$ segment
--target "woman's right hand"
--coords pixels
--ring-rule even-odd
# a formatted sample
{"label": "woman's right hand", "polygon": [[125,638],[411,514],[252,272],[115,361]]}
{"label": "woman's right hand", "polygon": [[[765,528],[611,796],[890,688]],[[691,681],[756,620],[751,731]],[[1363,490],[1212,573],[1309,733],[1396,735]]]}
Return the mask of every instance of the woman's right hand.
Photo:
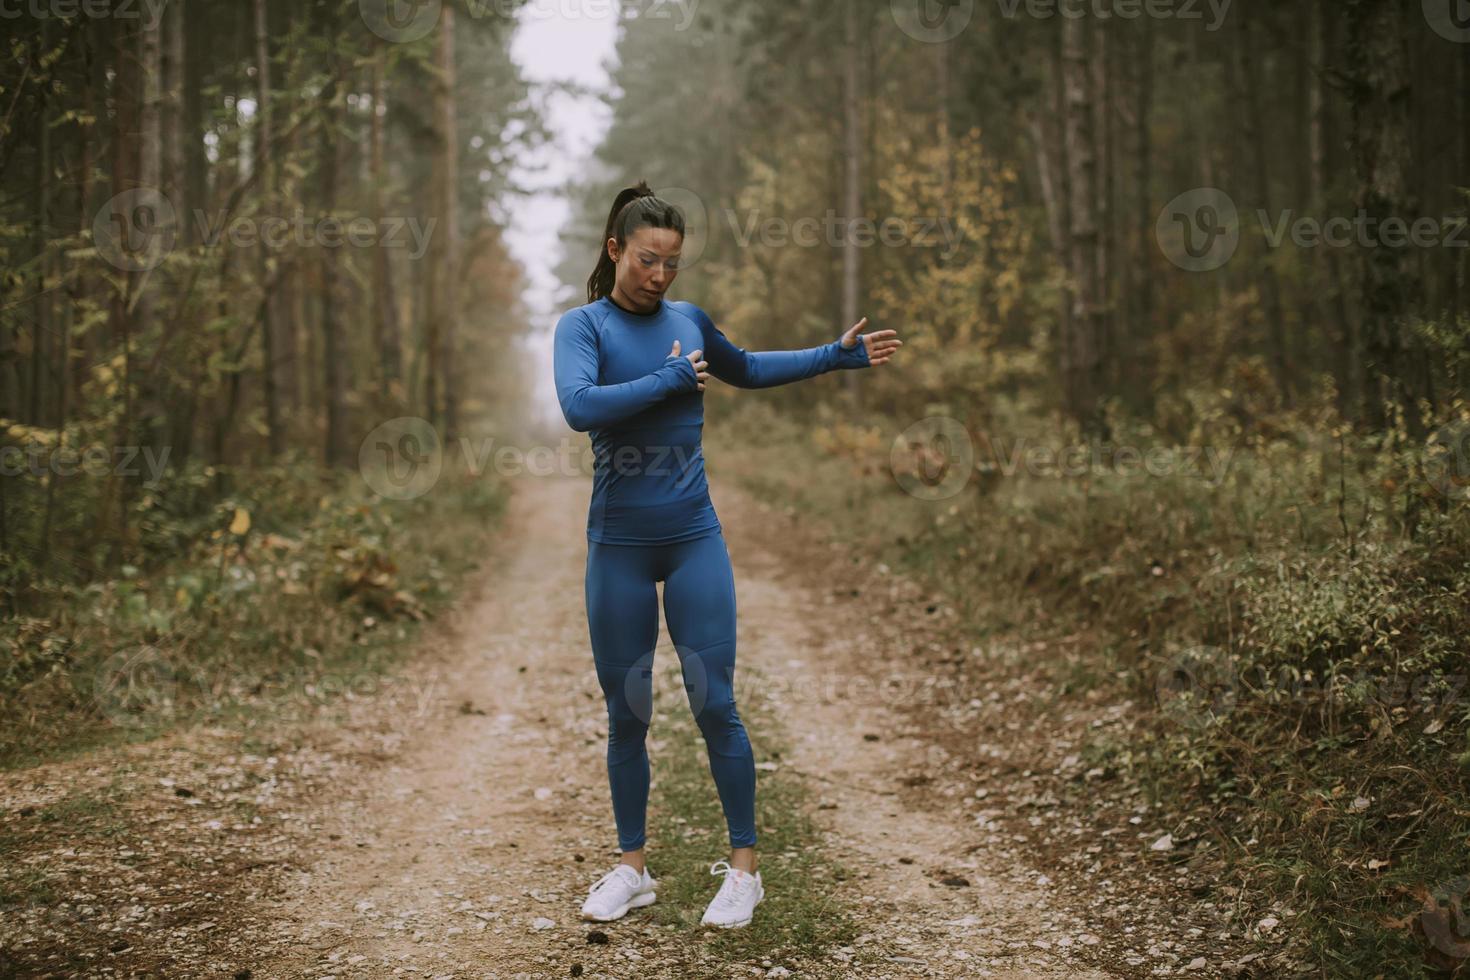
{"label": "woman's right hand", "polygon": [[[697,381],[697,390],[704,391],[705,383],[708,379],[707,363],[703,358],[703,350],[697,349],[686,356],[695,370]],[[668,357],[678,357],[680,352],[680,343],[677,338]]]}

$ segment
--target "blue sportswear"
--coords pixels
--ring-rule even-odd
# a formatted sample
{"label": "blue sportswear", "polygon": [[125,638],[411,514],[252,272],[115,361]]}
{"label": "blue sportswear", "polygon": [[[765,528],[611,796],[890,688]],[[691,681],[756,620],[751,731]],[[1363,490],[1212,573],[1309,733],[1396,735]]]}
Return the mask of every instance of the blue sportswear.
{"label": "blue sportswear", "polygon": [[[594,480],[587,524],[588,539],[602,544],[661,545],[692,540],[721,530],[708,490],[702,453],[703,399],[694,368],[687,355],[701,349],[711,377],[740,388],[769,388],[836,370],[869,367],[870,363],[861,334],[852,348],[844,349],[839,340],[806,349],[750,352],[733,345],[700,308],[689,302],[660,300],[657,309],[647,314],[633,313],[606,297],[566,312],[557,323],[554,336],[554,381],[563,415],[573,430],[590,432],[594,456]],[[679,356],[668,356],[675,338],[682,344]]]}

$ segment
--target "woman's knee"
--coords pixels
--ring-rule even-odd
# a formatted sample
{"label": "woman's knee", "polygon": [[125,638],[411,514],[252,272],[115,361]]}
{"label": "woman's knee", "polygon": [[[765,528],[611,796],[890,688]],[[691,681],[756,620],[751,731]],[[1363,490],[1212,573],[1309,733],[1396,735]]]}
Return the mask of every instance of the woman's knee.
{"label": "woman's knee", "polygon": [[653,684],[651,655],[645,654],[630,666],[614,663],[596,662],[599,684],[603,693],[608,715],[610,738],[640,737],[652,721],[652,704]]}
{"label": "woman's knee", "polygon": [[706,736],[731,734],[743,728],[737,709],[733,690],[728,685],[715,685],[708,688],[700,698],[691,691],[690,708],[698,726]]}
{"label": "woman's knee", "polygon": [[608,699],[608,736],[610,745],[619,746],[637,746],[642,744],[649,729],[649,719],[642,716],[626,698]]}

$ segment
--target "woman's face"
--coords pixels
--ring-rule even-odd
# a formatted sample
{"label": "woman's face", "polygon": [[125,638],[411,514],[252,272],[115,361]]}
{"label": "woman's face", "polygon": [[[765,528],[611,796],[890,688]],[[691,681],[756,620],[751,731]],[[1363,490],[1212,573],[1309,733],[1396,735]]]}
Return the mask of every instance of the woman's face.
{"label": "woman's face", "polygon": [[672,283],[678,272],[678,263],[683,237],[679,232],[669,229],[640,227],[626,238],[626,247],[620,250],[614,238],[607,241],[608,254],[616,264],[615,281],[616,289],[628,300],[641,307],[657,303]]}

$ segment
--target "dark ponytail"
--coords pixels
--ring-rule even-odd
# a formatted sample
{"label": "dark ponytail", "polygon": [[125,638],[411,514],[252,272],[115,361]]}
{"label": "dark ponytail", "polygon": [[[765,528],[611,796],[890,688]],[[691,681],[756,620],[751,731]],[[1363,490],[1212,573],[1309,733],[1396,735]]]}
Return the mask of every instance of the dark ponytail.
{"label": "dark ponytail", "polygon": [[682,236],[685,232],[684,218],[679,208],[657,197],[644,180],[619,192],[612,206],[603,235],[599,242],[599,256],[596,266],[587,283],[588,303],[594,302],[610,294],[614,284],[616,265],[607,253],[607,239],[614,238],[620,249],[626,246],[627,237],[642,226],[674,230]]}

